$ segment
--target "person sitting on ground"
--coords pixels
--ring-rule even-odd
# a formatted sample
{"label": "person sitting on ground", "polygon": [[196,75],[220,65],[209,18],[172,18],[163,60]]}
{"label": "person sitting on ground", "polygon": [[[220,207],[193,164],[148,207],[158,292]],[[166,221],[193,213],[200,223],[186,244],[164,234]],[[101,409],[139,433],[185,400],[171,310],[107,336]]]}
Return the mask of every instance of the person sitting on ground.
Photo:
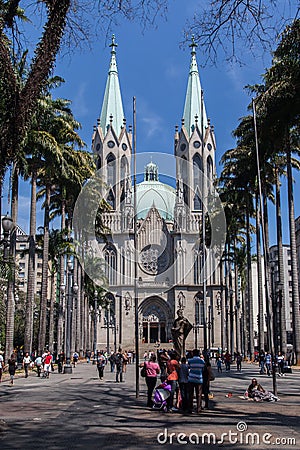
{"label": "person sitting on ground", "polygon": [[248,396],[248,398],[252,398],[255,401],[277,401],[280,399],[270,392],[266,390],[258,383],[256,378],[253,378],[252,381],[247,390]]}

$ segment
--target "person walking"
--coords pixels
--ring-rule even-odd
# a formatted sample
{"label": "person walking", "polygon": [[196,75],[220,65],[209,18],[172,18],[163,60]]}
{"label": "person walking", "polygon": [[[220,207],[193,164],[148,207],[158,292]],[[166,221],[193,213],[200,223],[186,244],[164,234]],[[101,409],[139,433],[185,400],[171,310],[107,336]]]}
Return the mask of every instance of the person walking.
{"label": "person walking", "polygon": [[115,352],[112,351],[108,359],[108,360],[110,363],[111,373],[114,373],[115,369],[115,356],[116,356]]}
{"label": "person walking", "polygon": [[72,356],[73,362],[73,367],[75,368],[77,364],[79,358],[79,354],[75,351],[73,354],[73,358]]}
{"label": "person walking", "polygon": [[103,351],[100,351],[97,358],[97,368],[99,376],[99,379],[101,380],[103,379],[105,364],[106,366],[106,359],[103,353]]}
{"label": "person walking", "polygon": [[201,411],[202,386],[203,384],[203,371],[205,364],[204,359],[200,357],[198,349],[194,349],[192,353],[192,358],[188,360],[189,373],[188,380],[189,409],[188,412],[191,414],[193,411],[193,407],[194,391],[196,396],[196,412],[199,414]]}
{"label": "person walking", "polygon": [[2,376],[3,372],[4,364],[3,352],[1,350],[0,355],[0,384],[2,381]]}
{"label": "person walking", "polygon": [[265,357],[265,364],[267,372],[268,377],[269,376],[271,375],[271,371],[272,359],[270,352],[267,352],[266,356]]}
{"label": "person walking", "polygon": [[160,372],[160,368],[158,363],[156,361],[156,355],[153,354],[150,358],[149,361],[145,361],[141,366],[141,367],[145,366],[146,372],[146,376],[145,380],[147,385],[147,407],[151,407],[153,406],[152,397],[153,392],[156,385],[157,380],[157,376]]}
{"label": "person walking", "polygon": [[218,357],[217,362],[217,370],[219,374],[219,372],[222,373],[222,361],[221,357]]}
{"label": "person walking", "polygon": [[284,356],[280,351],[277,356],[278,373],[278,376],[284,376],[284,365],[285,361]]}
{"label": "person walking", "polygon": [[10,358],[8,361],[8,369],[10,377],[10,384],[13,385],[14,383],[14,379],[15,373],[17,366],[17,362],[16,355],[13,353],[12,353]]}
{"label": "person walking", "polygon": [[231,355],[227,350],[224,356],[225,368],[226,372],[230,372],[231,360],[232,359]]}
{"label": "person walking", "polygon": [[25,378],[29,377],[28,376],[28,369],[30,365],[31,361],[31,359],[28,352],[26,352],[24,357],[23,360],[23,366],[25,373]]}
{"label": "person walking", "polygon": [[37,376],[40,377],[42,366],[42,358],[41,356],[37,356],[34,363],[35,363],[35,365],[37,369]]}
{"label": "person walking", "polygon": [[238,351],[236,357],[237,371],[240,372],[241,372],[242,368],[242,357],[240,353]]}
{"label": "person walking", "polygon": [[116,377],[116,383],[123,382],[123,375],[122,371],[123,359],[122,351],[123,350],[119,349],[114,358],[115,359]]}
{"label": "person walking", "polygon": [[260,370],[260,374],[264,374],[265,372],[265,366],[266,358],[265,351],[262,349],[259,354],[258,359]]}
{"label": "person walking", "polygon": [[47,353],[47,354],[44,359],[44,374],[46,378],[49,378],[51,370],[52,370],[52,356],[49,350]]}

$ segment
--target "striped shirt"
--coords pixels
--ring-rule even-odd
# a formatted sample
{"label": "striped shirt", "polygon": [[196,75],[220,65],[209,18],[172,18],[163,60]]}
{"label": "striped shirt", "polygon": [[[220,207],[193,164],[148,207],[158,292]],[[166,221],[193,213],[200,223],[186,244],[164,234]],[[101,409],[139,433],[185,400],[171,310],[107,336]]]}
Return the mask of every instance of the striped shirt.
{"label": "striped shirt", "polygon": [[202,359],[198,356],[194,356],[193,358],[189,359],[188,360],[188,365],[189,369],[190,369],[188,378],[188,382],[192,383],[203,384],[203,369],[205,365],[205,363],[203,359]]}

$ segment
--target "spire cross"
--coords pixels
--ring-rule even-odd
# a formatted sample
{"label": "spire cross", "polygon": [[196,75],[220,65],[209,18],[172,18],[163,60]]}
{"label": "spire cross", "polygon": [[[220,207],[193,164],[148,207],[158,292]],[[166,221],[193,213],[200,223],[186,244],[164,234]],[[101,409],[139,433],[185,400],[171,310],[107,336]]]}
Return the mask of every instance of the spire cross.
{"label": "spire cross", "polygon": [[109,45],[111,48],[111,54],[115,54],[116,52],[116,48],[118,44],[115,41],[115,36],[113,33],[112,37],[112,41],[110,45]]}
{"label": "spire cross", "polygon": [[192,40],[191,44],[188,46],[192,48],[191,54],[194,55],[196,54],[196,49],[198,45],[197,44],[195,41],[195,38],[193,34],[191,40]]}

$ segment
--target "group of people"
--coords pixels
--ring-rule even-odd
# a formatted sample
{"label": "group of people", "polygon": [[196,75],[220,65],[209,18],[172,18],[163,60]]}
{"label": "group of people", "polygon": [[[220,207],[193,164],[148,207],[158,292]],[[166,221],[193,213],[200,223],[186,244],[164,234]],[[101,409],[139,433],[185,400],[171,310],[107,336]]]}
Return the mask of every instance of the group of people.
{"label": "group of people", "polygon": [[235,362],[236,364],[236,368],[237,372],[241,372],[242,370],[242,366],[243,356],[238,352],[234,353],[233,358],[229,351],[227,351],[223,354],[217,354],[216,357],[216,363],[218,372],[222,372],[223,368],[223,363],[225,366],[225,371],[229,373],[231,369],[231,365]]}
{"label": "group of people", "polygon": [[145,368],[145,378],[147,386],[147,406],[152,408],[153,404],[152,396],[157,383],[158,375],[160,375],[160,381],[167,383],[170,388],[170,394],[167,400],[167,411],[181,411],[189,414],[193,413],[194,399],[195,397],[196,405],[195,413],[200,413],[202,409],[202,394],[204,397],[204,408],[208,409],[210,383],[214,378],[212,371],[211,365],[208,359],[205,361],[199,350],[195,349],[192,352],[187,354],[187,357],[181,357],[174,351],[169,354],[164,350],[158,353],[158,362],[155,354],[152,353],[149,360],[140,365]]}
{"label": "group of people", "polygon": [[116,379],[115,377],[115,382],[117,383],[125,381],[123,378],[127,368],[127,364],[131,364],[133,361],[133,357],[132,352],[123,351],[120,347],[117,352],[113,352],[108,356],[107,352],[102,351],[97,351],[95,355],[94,355],[100,380],[103,380],[105,366],[110,362],[110,369],[111,373],[115,373]]}
{"label": "group of people", "polygon": [[259,364],[260,374],[265,374],[266,372],[269,377],[272,374],[274,366],[278,369],[277,370],[278,376],[285,376],[285,369],[288,365],[288,361],[286,360],[285,355],[280,352],[273,358],[270,352],[266,352],[263,350],[261,350],[258,356],[258,360]]}

